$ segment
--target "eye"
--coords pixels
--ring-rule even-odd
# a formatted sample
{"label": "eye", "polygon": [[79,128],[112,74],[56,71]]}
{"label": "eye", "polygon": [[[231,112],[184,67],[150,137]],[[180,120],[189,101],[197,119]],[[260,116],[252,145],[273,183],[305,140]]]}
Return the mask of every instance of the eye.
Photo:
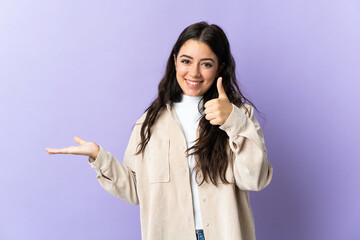
{"label": "eye", "polygon": [[186,64],[190,63],[190,61],[186,59],[180,61],[185,64]]}
{"label": "eye", "polygon": [[212,67],[212,64],[208,63],[203,63],[205,67],[209,68]]}

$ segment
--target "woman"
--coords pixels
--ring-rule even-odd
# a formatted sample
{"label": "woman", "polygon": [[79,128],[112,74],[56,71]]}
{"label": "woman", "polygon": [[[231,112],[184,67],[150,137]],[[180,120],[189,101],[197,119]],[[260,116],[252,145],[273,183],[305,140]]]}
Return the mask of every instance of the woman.
{"label": "woman", "polygon": [[268,161],[264,138],[259,124],[254,115],[254,107],[244,102],[250,102],[241,93],[236,80],[235,65],[227,38],[221,28],[216,25],[209,25],[204,21],[189,26],[181,33],[171,52],[167,64],[166,72],[159,85],[157,97],[135,124],[124,156],[123,163],[119,163],[112,155],[101,146],[93,142],[87,142],[75,136],[74,140],[81,145],[62,149],[46,149],[49,154],[64,153],[85,155],[89,156],[89,162],[98,174],[98,180],[105,190],[117,197],[131,204],[140,204],[140,215],[143,239],[151,240],[188,239],[225,240],[255,239],[254,221],[249,201],[248,191],[258,191],[264,188],[270,183],[272,176],[272,168]]}

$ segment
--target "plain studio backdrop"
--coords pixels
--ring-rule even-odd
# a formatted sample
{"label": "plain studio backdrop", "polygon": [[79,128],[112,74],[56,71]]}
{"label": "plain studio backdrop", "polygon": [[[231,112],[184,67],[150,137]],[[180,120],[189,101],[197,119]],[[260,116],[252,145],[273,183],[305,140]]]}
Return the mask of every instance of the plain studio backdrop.
{"label": "plain studio backdrop", "polygon": [[37,239],[141,239],[139,206],[130,205],[103,190],[85,156],[67,155],[48,155],[44,148],[76,145],[72,137],[78,136],[101,145],[121,162],[133,125],[157,94],[157,86],[163,74],[172,47],[181,31],[188,25],[202,20],[220,25],[227,34],[237,66],[237,75],[244,94],[264,113],[265,119],[256,114],[264,133],[269,162],[275,167],[272,183],[263,191],[250,193],[255,220],[257,238],[269,240],[339,239],[360,240],[360,193],[359,129],[360,49],[360,2],[355,0],[294,0],[186,1],[117,1],[113,0],[99,1],[72,0],[54,1],[44,0],[30,1],[1,0],[0,5],[0,137],[1,163],[0,186],[0,239],[8,240]]}

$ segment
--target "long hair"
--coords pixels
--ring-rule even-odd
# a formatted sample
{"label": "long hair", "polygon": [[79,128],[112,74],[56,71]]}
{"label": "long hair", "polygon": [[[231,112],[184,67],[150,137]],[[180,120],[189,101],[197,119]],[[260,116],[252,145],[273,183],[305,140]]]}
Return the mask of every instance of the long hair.
{"label": "long hair", "polygon": [[[217,25],[204,22],[200,22],[191,25],[184,29],[178,38],[172,50],[168,59],[165,73],[158,87],[158,96],[145,111],[147,113],[140,132],[141,140],[138,146],[137,154],[143,152],[151,136],[151,128],[156,121],[159,111],[165,106],[167,102],[179,102],[181,99],[182,90],[177,82],[174,55],[177,58],[181,46],[189,39],[200,41],[206,44],[215,54],[218,60],[219,66],[224,62],[224,66],[219,74],[222,78],[222,83],[227,96],[230,102],[239,107],[246,102],[250,103],[257,110],[255,106],[247,99],[242,94],[237,83],[235,71],[235,62],[230,50],[228,39],[222,29]],[[204,177],[200,185],[205,181],[208,182],[208,178],[216,186],[218,176],[223,183],[229,183],[225,177],[225,175],[229,162],[227,155],[228,139],[226,132],[220,129],[218,125],[212,125],[205,118],[203,113],[199,123],[199,136],[193,147],[187,149],[187,155],[193,154],[199,156],[195,167],[196,175],[201,171]],[[203,96],[202,99],[204,103],[210,100],[219,97],[215,79],[213,84]],[[204,106],[199,110],[200,114],[204,112]],[[191,154],[189,150],[193,150]]]}

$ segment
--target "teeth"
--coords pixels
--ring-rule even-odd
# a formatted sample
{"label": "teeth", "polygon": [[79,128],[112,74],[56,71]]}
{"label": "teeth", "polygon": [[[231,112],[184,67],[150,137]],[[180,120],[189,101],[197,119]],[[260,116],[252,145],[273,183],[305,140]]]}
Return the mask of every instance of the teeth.
{"label": "teeth", "polygon": [[201,83],[199,82],[192,82],[187,80],[187,82],[191,85],[197,85]]}
{"label": "teeth", "polygon": [[200,83],[197,83],[189,82],[190,85],[198,85]]}

